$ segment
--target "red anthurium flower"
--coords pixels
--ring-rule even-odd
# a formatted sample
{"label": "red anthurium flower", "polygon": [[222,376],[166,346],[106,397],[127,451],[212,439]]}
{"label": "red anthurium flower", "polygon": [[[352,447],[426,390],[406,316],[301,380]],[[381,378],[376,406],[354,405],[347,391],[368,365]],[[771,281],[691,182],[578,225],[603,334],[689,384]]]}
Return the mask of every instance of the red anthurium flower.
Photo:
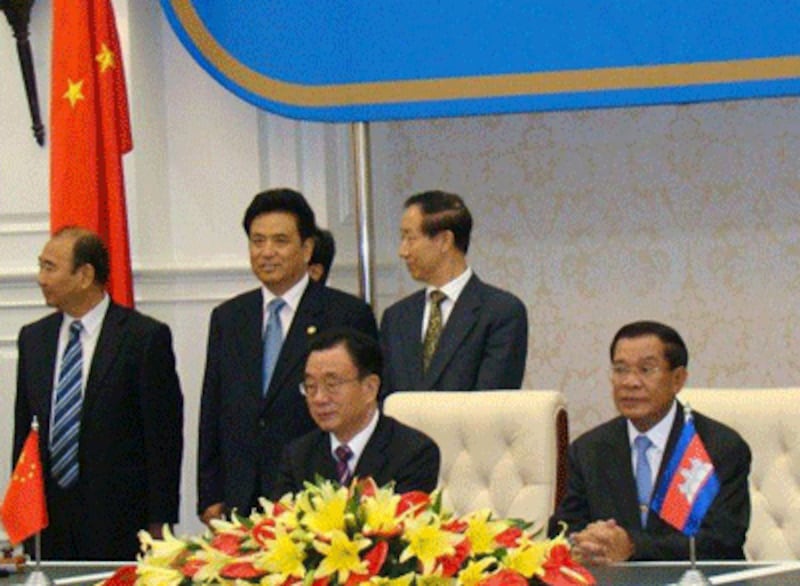
{"label": "red anthurium flower", "polygon": [[427,493],[420,491],[411,491],[401,495],[400,501],[397,506],[396,515],[400,515],[408,510],[412,509],[419,513],[430,503],[430,497]]}
{"label": "red anthurium flower", "polygon": [[324,576],[324,577],[317,579],[313,581],[312,586],[328,586],[330,580],[330,576]]}
{"label": "red anthurium flower", "polygon": [[455,548],[455,554],[438,558],[438,562],[442,570],[442,575],[445,577],[451,577],[455,575],[469,555],[471,550],[471,545],[469,539],[464,538]]}
{"label": "red anthurium flower", "polygon": [[227,533],[215,535],[210,544],[213,548],[223,552],[229,555],[237,555],[239,552],[240,536]]}
{"label": "red anthurium flower", "polygon": [[528,582],[526,578],[514,570],[508,569],[503,569],[478,582],[479,586],[528,586]]}
{"label": "red anthurium flower", "polygon": [[192,578],[202,566],[206,565],[206,561],[195,559],[193,559],[186,562],[181,568],[181,573],[188,578]]}
{"label": "red anthurium flower", "polygon": [[266,546],[267,542],[273,540],[275,536],[273,529],[275,525],[274,519],[269,518],[263,520],[254,526],[251,532],[252,532],[253,537],[259,545]]}
{"label": "red anthurium flower", "polygon": [[104,582],[104,586],[133,586],[137,578],[135,565],[129,565],[127,566],[123,566],[116,570],[113,575]]}
{"label": "red anthurium flower", "polygon": [[443,530],[455,533],[462,533],[466,531],[468,527],[468,523],[457,519],[454,519],[446,523],[443,523],[441,527]]}
{"label": "red anthurium flower", "polygon": [[546,574],[540,578],[544,583],[553,586],[595,585],[596,581],[586,568],[577,563],[570,555],[569,549],[566,545],[560,544],[553,547],[548,558],[543,565]]}
{"label": "red anthurium flower", "polygon": [[497,544],[503,547],[508,548],[517,547],[519,544],[519,539],[522,535],[522,530],[517,527],[510,527],[497,535],[496,535],[494,539]]}
{"label": "red anthurium flower", "polygon": [[266,573],[265,571],[256,569],[250,562],[234,562],[227,565],[220,571],[220,575],[225,578],[235,579],[238,578],[245,579],[256,578],[262,576]]}
{"label": "red anthurium flower", "polygon": [[366,581],[371,577],[377,575],[385,563],[389,549],[388,543],[384,541],[378,541],[365,555],[363,559],[367,562],[367,574],[361,574],[351,573],[344,586],[354,586]]}
{"label": "red anthurium flower", "polygon": [[364,557],[364,559],[367,563],[368,572],[370,576],[377,575],[385,563],[389,549],[388,543],[384,541],[378,541],[367,553]]}

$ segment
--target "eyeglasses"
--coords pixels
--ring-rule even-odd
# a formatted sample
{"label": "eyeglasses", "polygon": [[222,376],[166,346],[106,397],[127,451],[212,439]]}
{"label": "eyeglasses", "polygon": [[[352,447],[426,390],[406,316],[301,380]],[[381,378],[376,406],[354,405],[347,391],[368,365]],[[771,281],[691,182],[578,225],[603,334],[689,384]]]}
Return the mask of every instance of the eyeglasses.
{"label": "eyeglasses", "polygon": [[331,397],[340,396],[343,385],[362,380],[362,377],[357,376],[349,379],[330,379],[319,382],[313,381],[305,381],[300,383],[299,388],[300,394],[308,398],[313,398],[322,392]]}
{"label": "eyeglasses", "polygon": [[664,369],[662,367],[653,365],[637,366],[632,366],[621,364],[615,364],[610,367],[610,378],[615,381],[619,381],[624,379],[629,375],[633,373],[639,378],[643,380],[651,380],[658,376]]}

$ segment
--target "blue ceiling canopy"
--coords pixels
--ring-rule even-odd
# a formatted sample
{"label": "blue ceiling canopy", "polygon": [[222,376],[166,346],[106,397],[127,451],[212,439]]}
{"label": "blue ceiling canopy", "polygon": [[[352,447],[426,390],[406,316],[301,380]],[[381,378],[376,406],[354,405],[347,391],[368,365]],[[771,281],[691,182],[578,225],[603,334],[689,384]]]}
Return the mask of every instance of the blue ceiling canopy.
{"label": "blue ceiling canopy", "polygon": [[693,0],[656,1],[494,0],[423,2],[416,0],[389,1],[273,0],[160,0],[168,20],[189,52],[223,86],[254,105],[290,118],[335,122],[347,122],[673,103],[800,95],[800,5],[794,0],[742,0],[730,3]]}

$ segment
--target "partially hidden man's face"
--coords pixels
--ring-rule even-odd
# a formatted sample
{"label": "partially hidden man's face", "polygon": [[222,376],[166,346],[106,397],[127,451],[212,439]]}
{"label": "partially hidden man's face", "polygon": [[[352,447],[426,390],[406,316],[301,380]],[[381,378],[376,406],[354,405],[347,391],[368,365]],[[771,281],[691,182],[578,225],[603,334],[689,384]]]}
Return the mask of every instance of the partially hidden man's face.
{"label": "partially hidden man's face", "polygon": [[671,369],[666,357],[664,344],[655,334],[631,338],[623,338],[618,341],[613,356],[611,378],[614,402],[620,414],[629,419],[639,431],[647,431],[662,419],[667,413],[686,380],[687,372],[683,366]]}
{"label": "partially hidden man's face", "polygon": [[70,309],[80,304],[86,295],[87,276],[83,266],[73,270],[73,250],[75,239],[67,236],[60,236],[52,239],[45,245],[38,259],[39,268],[37,281],[48,306],[70,313]]}
{"label": "partially hidden man's face", "polygon": [[367,426],[377,407],[377,395],[380,383],[379,377],[375,374],[361,378],[356,367],[347,351],[343,345],[338,345],[333,348],[311,352],[306,362],[304,382],[306,390],[306,399],[310,414],[320,429],[334,434],[341,442],[347,442],[356,434]]}
{"label": "partially hidden man's face", "polygon": [[308,237],[305,241],[301,238],[295,216],[287,212],[276,211],[259,215],[251,222],[249,236],[249,249],[251,268],[256,277],[275,295],[282,295],[300,280],[306,272],[313,248],[313,239]]}
{"label": "partially hidden man's face", "polygon": [[401,242],[397,253],[405,262],[410,274],[415,280],[426,283],[433,282],[442,264],[443,255],[445,251],[443,232],[430,237],[423,232],[423,223],[424,215],[419,205],[410,205],[404,212],[401,222]]}

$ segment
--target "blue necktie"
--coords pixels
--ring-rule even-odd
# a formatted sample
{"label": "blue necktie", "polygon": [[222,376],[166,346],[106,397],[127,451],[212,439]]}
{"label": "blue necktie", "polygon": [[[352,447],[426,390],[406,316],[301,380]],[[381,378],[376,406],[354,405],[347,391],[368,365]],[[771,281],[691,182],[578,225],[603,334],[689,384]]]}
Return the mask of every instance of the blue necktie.
{"label": "blue necktie", "polygon": [[50,450],[51,458],[51,474],[59,486],[66,489],[74,485],[79,475],[79,464],[78,455],[80,424],[82,405],[82,367],[83,360],[80,336],[83,327],[81,321],[74,321],[70,326],[69,339],[62,358],[56,390]]}
{"label": "blue necktie", "polygon": [[644,529],[646,525],[652,488],[652,478],[650,465],[646,455],[648,451],[653,444],[646,435],[640,435],[635,438],[634,445],[636,452],[636,468],[635,473],[638,499],[641,517],[641,524]]}
{"label": "blue necktie", "polygon": [[282,325],[279,313],[286,304],[284,300],[280,298],[275,298],[267,304],[268,317],[263,340],[263,381],[262,396],[266,396],[269,389],[272,376],[283,341]]}

